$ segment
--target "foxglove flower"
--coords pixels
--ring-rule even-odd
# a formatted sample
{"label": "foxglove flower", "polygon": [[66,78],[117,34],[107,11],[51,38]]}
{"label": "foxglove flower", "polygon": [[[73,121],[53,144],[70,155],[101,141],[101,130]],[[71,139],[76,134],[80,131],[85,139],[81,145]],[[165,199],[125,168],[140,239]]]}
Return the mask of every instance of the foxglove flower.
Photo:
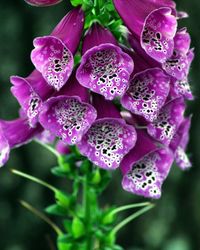
{"label": "foxglove flower", "polygon": [[122,51],[120,47],[117,44],[117,42],[110,31],[95,23],[88,31],[83,42],[83,46],[82,51],[83,54],[81,63],[77,71],[76,75],[78,80],[80,84],[94,92],[103,95],[106,99],[111,100],[118,96],[122,96],[128,87],[129,79],[131,74],[133,70],[133,62],[130,56]]}
{"label": "foxglove flower", "polygon": [[188,76],[189,70],[191,62],[194,56],[192,50],[190,50],[190,46],[191,40],[186,28],[183,28],[177,32],[174,38],[174,48],[173,55],[165,61],[162,65],[163,69],[170,75],[174,77],[178,80],[182,80]]}
{"label": "foxglove flower", "polygon": [[102,168],[111,170],[119,167],[121,161],[126,154],[134,147],[137,137],[136,132],[133,126],[127,124],[121,117],[119,112],[113,104],[109,101],[104,100],[102,96],[95,95],[93,98],[93,104],[97,110],[98,118],[92,125],[88,131],[83,137],[80,143],[77,145],[81,153],[89,159],[95,164]]}
{"label": "foxglove flower", "polygon": [[79,44],[83,29],[84,23],[84,14],[81,8],[78,7],[69,12],[59,23],[52,32],[50,36],[39,37],[34,39],[34,43],[35,49],[32,51],[31,56],[32,61],[37,70],[40,71],[47,83],[51,86],[56,90],[60,90],[69,78],[72,72],[73,66],[74,64],[73,59],[73,55],[76,51]]}
{"label": "foxglove flower", "polygon": [[79,142],[83,136],[87,131],[96,118],[96,111],[93,106],[87,103],[89,97],[87,90],[78,83],[73,74],[66,86],[53,97],[49,98],[46,102],[44,102],[39,116],[39,120],[43,127],[48,130],[53,134],[59,137],[64,142],[68,144],[75,144]]}
{"label": "foxglove flower", "polygon": [[70,149],[69,146],[64,143],[62,143],[64,142],[59,140],[56,145],[56,149],[58,152],[59,153],[62,155],[66,155],[70,153]]}
{"label": "foxglove flower", "polygon": [[121,100],[122,105],[133,113],[137,115],[143,116],[147,121],[152,122],[157,118],[159,111],[165,103],[169,92],[170,87],[169,83],[171,79],[160,69],[156,68],[152,68],[141,72],[134,75],[133,79],[130,82],[129,88]]}
{"label": "foxglove flower", "polygon": [[42,7],[54,5],[59,3],[63,0],[25,0],[25,2],[33,6]]}
{"label": "foxglove flower", "polygon": [[177,132],[174,136],[170,144],[170,148],[174,151],[176,164],[182,169],[184,170],[189,168],[190,166],[191,168],[191,163],[186,153],[185,152],[189,139],[189,131],[191,124],[191,118],[189,117],[190,118],[185,118],[181,124]]}
{"label": "foxglove flower", "polygon": [[168,146],[170,142],[177,131],[180,125],[184,118],[184,116],[185,106],[183,98],[177,98],[165,104],[160,111],[160,112],[156,120],[151,123],[148,124],[147,129],[148,133],[154,138],[162,143]]}
{"label": "foxglove flower", "polygon": [[170,85],[170,92],[168,97],[169,101],[170,99],[174,99],[181,96],[188,100],[192,100],[194,99],[193,94],[191,90],[191,89],[188,78],[187,77],[181,80],[178,80],[174,78],[171,78]]}
{"label": "foxglove flower", "polygon": [[[123,173],[123,177],[122,184],[123,188],[127,191],[139,195],[150,198],[158,199],[161,195],[161,188],[164,181],[167,177],[174,159],[171,151],[167,148],[159,148],[145,155],[138,160],[137,161],[137,157],[137,144],[135,148],[135,153],[128,155],[124,159],[121,165]],[[139,142],[143,145],[146,142],[144,141]],[[125,165],[127,170],[128,166],[129,167],[128,171],[124,169]],[[146,147],[140,147],[140,153],[142,148]]]}
{"label": "foxglove flower", "polygon": [[142,0],[144,1],[136,0],[113,0],[116,9],[126,25],[132,33],[137,40],[140,41],[141,46],[146,52],[150,56],[159,62],[163,63],[167,59],[172,56],[174,44],[174,38],[177,28],[177,24],[175,7],[175,3],[170,0],[157,1],[151,0]]}
{"label": "foxglove flower", "polygon": [[[188,80],[188,75],[190,66],[192,61],[194,57],[193,49],[189,49],[190,47],[190,37],[185,28],[183,28],[177,33],[174,39],[175,45],[178,49],[174,49],[174,55],[169,59],[164,62],[166,63],[161,64],[157,62],[145,53],[141,46],[138,42],[133,36],[129,34],[128,38],[130,44],[133,49],[134,47],[134,52],[129,50],[128,52],[135,62],[137,61],[134,68],[134,74],[138,73],[144,70],[155,67],[164,70],[167,75],[168,73],[170,77],[170,92],[168,97],[168,101],[169,100],[182,96],[186,99],[190,100],[194,99],[192,93]],[[169,61],[171,61],[171,66],[169,65]],[[177,55],[175,59],[175,54]],[[176,74],[173,72],[178,72]],[[183,58],[180,60],[178,59]]]}
{"label": "foxglove flower", "polygon": [[10,81],[14,86],[10,88],[12,93],[18,101],[22,108],[29,121],[30,126],[35,127],[38,121],[38,115],[39,115],[42,103],[44,101],[54,93],[54,91],[46,82],[42,76],[41,73],[36,70],[34,70],[29,76],[25,78],[17,76],[11,76]]}
{"label": "foxglove flower", "polygon": [[18,147],[29,142],[38,134],[42,132],[43,128],[39,125],[35,128],[31,128],[28,123],[26,119],[18,118],[18,119],[11,121],[0,120],[0,166],[3,166],[7,161],[9,157],[10,150],[13,148]]}

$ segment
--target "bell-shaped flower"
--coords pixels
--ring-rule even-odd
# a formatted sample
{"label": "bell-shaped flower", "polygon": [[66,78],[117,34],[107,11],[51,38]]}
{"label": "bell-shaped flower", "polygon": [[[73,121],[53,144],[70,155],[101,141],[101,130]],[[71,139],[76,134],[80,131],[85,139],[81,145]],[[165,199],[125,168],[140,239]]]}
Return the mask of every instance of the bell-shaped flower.
{"label": "bell-shaped flower", "polygon": [[123,175],[122,186],[126,191],[142,196],[150,198],[156,199],[160,198],[162,185],[164,181],[168,175],[170,169],[173,162],[173,153],[167,148],[160,148],[156,147],[152,140],[147,136],[144,131],[138,132],[138,137],[136,145],[124,158],[121,164],[121,167]]}
{"label": "bell-shaped flower", "polygon": [[161,108],[164,105],[168,95],[170,87],[169,83],[171,78],[165,74],[162,69],[156,68],[151,68],[136,74],[134,76],[130,82],[129,88],[121,99],[121,103],[123,107],[129,110],[134,114],[142,116],[148,121],[150,122],[154,121],[157,117]]}
{"label": "bell-shaped flower", "polygon": [[186,150],[189,139],[189,131],[191,124],[191,117],[187,118],[185,118],[181,124],[177,132],[174,136],[170,144],[170,148],[174,151],[176,164],[182,169],[184,170],[189,168],[191,167],[191,163],[185,151]]}
{"label": "bell-shaped flower", "polygon": [[122,50],[118,45],[114,37],[110,31],[104,28],[97,23],[94,23],[87,33],[84,39],[83,44],[82,52],[83,54],[81,63],[77,71],[77,75],[76,76],[80,84],[94,92],[103,95],[106,99],[111,100],[117,97],[121,97],[125,92],[128,87],[129,81],[130,76],[133,70],[133,62],[130,56],[124,52]]}
{"label": "bell-shaped flower", "polygon": [[45,36],[34,39],[34,43],[35,49],[32,51],[31,56],[32,61],[37,70],[41,72],[46,82],[56,90],[60,90],[69,78],[72,72],[73,67],[74,63],[73,59],[73,55],[76,51],[79,45],[84,25],[84,14],[81,8],[77,7],[71,11],[62,19],[49,36]]}
{"label": "bell-shaped flower", "polygon": [[31,128],[28,123],[29,122],[25,119],[19,118],[18,119],[10,121],[0,120],[0,166],[3,166],[7,161],[9,157],[10,151],[13,148],[18,147],[29,142],[38,134],[42,132],[43,130],[41,126],[39,125],[35,128]]}
{"label": "bell-shaped flower", "polygon": [[73,73],[68,82],[55,96],[50,98],[45,102],[43,103],[39,117],[39,121],[45,129],[50,131],[54,135],[59,137],[64,143],[72,145],[78,143],[82,138],[83,134],[85,134],[95,120],[97,115],[95,110],[92,105],[88,104],[89,98],[88,91],[78,83]]}
{"label": "bell-shaped flower", "polygon": [[151,0],[113,0],[116,9],[126,25],[137,40],[140,41],[141,46],[146,52],[150,56],[156,60],[162,63],[166,61],[172,55],[174,46],[174,38],[177,28],[177,23],[175,7],[175,3],[170,0],[163,0],[159,1]]}
{"label": "bell-shaped flower", "polygon": [[59,3],[63,0],[25,0],[25,2],[33,6],[42,7],[54,5]]}
{"label": "bell-shaped flower", "polygon": [[58,152],[59,153],[62,155],[66,155],[70,153],[70,149],[68,145],[67,145],[62,141],[59,140],[56,144],[56,149]]}
{"label": "bell-shaped flower", "polygon": [[11,89],[12,94],[13,94],[20,104],[23,111],[27,117],[29,121],[29,123],[31,127],[35,127],[38,121],[38,117],[43,100],[44,101],[51,96],[54,92],[53,88],[50,87],[46,82],[39,71],[35,70],[29,75],[29,76],[25,78],[17,76],[11,76],[10,80],[13,85],[14,85]]}
{"label": "bell-shaped flower", "polygon": [[162,107],[156,120],[151,123],[150,122],[147,126],[147,130],[150,135],[157,140],[166,145],[169,145],[170,142],[177,131],[180,125],[184,118],[185,105],[184,101],[182,97],[171,100]]}
{"label": "bell-shaped flower", "polygon": [[170,86],[169,99],[174,99],[178,97],[182,96],[186,99],[188,100],[192,100],[194,99],[189,82],[189,81],[187,77],[181,80],[178,80],[172,77],[170,82]]}
{"label": "bell-shaped flower", "polygon": [[177,32],[174,38],[174,50],[172,56],[165,61],[162,65],[163,69],[170,75],[175,78],[179,80],[182,80],[188,76],[190,65],[193,59],[194,55],[192,50],[190,50],[190,46],[191,40],[186,28],[183,28]]}
{"label": "bell-shaped flower", "polygon": [[93,97],[93,104],[97,111],[98,118],[92,125],[88,131],[83,137],[80,143],[77,145],[80,151],[80,153],[87,157],[91,161],[98,166],[102,168],[111,170],[119,167],[121,161],[126,154],[134,147],[137,137],[137,135],[134,127],[130,125],[127,125],[125,121],[121,118],[120,113],[112,102],[105,100],[102,96],[94,94]]}

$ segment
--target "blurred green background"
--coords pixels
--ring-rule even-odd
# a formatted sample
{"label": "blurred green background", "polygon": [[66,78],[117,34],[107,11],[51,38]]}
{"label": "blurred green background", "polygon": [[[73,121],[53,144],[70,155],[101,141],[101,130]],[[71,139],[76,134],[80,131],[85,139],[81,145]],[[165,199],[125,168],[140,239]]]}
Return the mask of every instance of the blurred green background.
{"label": "blurred green background", "polygon": [[[193,167],[190,171],[182,172],[174,165],[170,174],[164,185],[162,198],[155,202],[157,207],[131,223],[119,233],[118,242],[127,250],[200,250],[200,244],[200,122],[200,101],[198,97],[200,93],[199,81],[200,77],[199,56],[200,43],[199,39],[200,31],[200,0],[179,0],[177,3],[178,9],[187,11],[191,17],[180,22],[180,26],[187,26],[192,38],[192,44],[195,48],[196,57],[191,70],[190,79],[196,100],[188,105],[188,113],[193,113],[193,119],[191,133],[191,138],[188,150],[191,155]],[[49,239],[55,237],[50,227],[20,206],[18,200],[23,199],[29,202],[41,210],[53,202],[51,192],[33,183],[12,175],[8,169],[16,168],[51,182],[58,186],[63,185],[62,180],[51,177],[50,168],[56,164],[54,157],[34,142],[28,145],[12,151],[10,160],[6,166],[0,170],[0,250],[50,250],[48,243]],[[5,119],[12,119],[18,116],[18,104],[9,92],[11,85],[9,81],[9,75],[15,75],[26,76],[33,68],[30,59],[30,52],[32,48],[33,37],[48,34],[71,6],[65,1],[55,7],[39,8],[31,7],[21,0],[10,1],[6,0],[0,0],[0,118]],[[116,170],[109,188],[103,193],[102,204],[124,204],[146,200],[123,191],[120,184],[120,173]]]}

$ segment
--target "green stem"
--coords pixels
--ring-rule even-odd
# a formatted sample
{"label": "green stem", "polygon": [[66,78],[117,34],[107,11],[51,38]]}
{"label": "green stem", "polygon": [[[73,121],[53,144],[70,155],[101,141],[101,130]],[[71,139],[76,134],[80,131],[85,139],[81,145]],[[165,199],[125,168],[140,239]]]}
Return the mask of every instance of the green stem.
{"label": "green stem", "polygon": [[35,140],[35,142],[36,142],[51,152],[58,158],[61,156],[57,151],[58,150],[56,150],[51,146],[47,144],[45,144],[38,140]]}
{"label": "green stem", "polygon": [[25,201],[21,200],[20,199],[20,204],[28,210],[44,221],[51,226],[58,235],[62,235],[63,233],[59,227],[44,214],[39,211],[31,205]]}
{"label": "green stem", "polygon": [[126,205],[119,207],[112,211],[112,213],[113,215],[119,212],[130,209],[140,207],[147,206],[151,204],[150,202],[142,202],[144,203],[139,203]]}
{"label": "green stem", "polygon": [[88,184],[88,178],[87,174],[86,174],[83,185],[83,197],[84,201],[85,217],[86,236],[87,243],[86,241],[87,246],[86,250],[92,250],[92,239],[90,230],[91,228],[91,209],[90,199],[89,188],[90,188]]}
{"label": "green stem", "polygon": [[43,186],[44,186],[49,189],[53,191],[53,192],[57,192],[58,190],[56,188],[49,184],[35,177],[24,173],[20,171],[15,169],[11,169],[11,171],[12,173],[22,177],[30,180]]}
{"label": "green stem", "polygon": [[155,206],[154,204],[150,204],[150,205],[145,207],[141,209],[135,213],[131,215],[122,221],[117,225],[115,226],[111,232],[111,234],[115,235],[119,230],[134,219],[138,217],[154,207]]}

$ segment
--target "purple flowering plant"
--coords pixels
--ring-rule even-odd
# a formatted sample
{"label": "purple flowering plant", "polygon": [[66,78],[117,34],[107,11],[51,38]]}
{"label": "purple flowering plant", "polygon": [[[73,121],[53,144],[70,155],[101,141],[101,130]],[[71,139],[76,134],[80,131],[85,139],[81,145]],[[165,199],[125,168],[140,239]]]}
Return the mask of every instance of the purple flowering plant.
{"label": "purple flowering plant", "polygon": [[[119,168],[122,174],[122,188],[131,193],[150,199],[160,199],[163,184],[174,162],[184,171],[192,166],[186,151],[189,138],[191,118],[185,115],[186,101],[194,99],[190,86],[188,75],[194,52],[190,46],[191,40],[186,28],[177,26],[179,19],[188,17],[187,13],[178,11],[175,2],[171,0],[71,0],[72,10],[65,15],[49,35],[35,38],[33,42],[34,48],[31,53],[31,59],[35,69],[27,77],[11,76],[10,80],[12,84],[11,91],[19,104],[19,117],[11,121],[0,120],[0,166],[6,165],[11,149],[34,140],[52,152],[58,158],[58,165],[52,169],[52,174],[71,181],[71,193],[67,193],[33,176],[14,169],[13,173],[40,184],[53,191],[56,203],[44,209],[46,213],[61,216],[63,223],[62,230],[44,214],[22,200],[22,205],[50,224],[57,234],[57,249],[62,250],[84,249],[91,250],[119,250],[123,248],[116,244],[116,237],[119,230],[129,222],[152,208],[153,204],[149,202],[102,208],[98,203],[98,198],[109,183],[112,171]],[[40,7],[58,4],[61,0],[25,0],[28,4]],[[139,210],[117,224],[117,212],[139,207]]]}

